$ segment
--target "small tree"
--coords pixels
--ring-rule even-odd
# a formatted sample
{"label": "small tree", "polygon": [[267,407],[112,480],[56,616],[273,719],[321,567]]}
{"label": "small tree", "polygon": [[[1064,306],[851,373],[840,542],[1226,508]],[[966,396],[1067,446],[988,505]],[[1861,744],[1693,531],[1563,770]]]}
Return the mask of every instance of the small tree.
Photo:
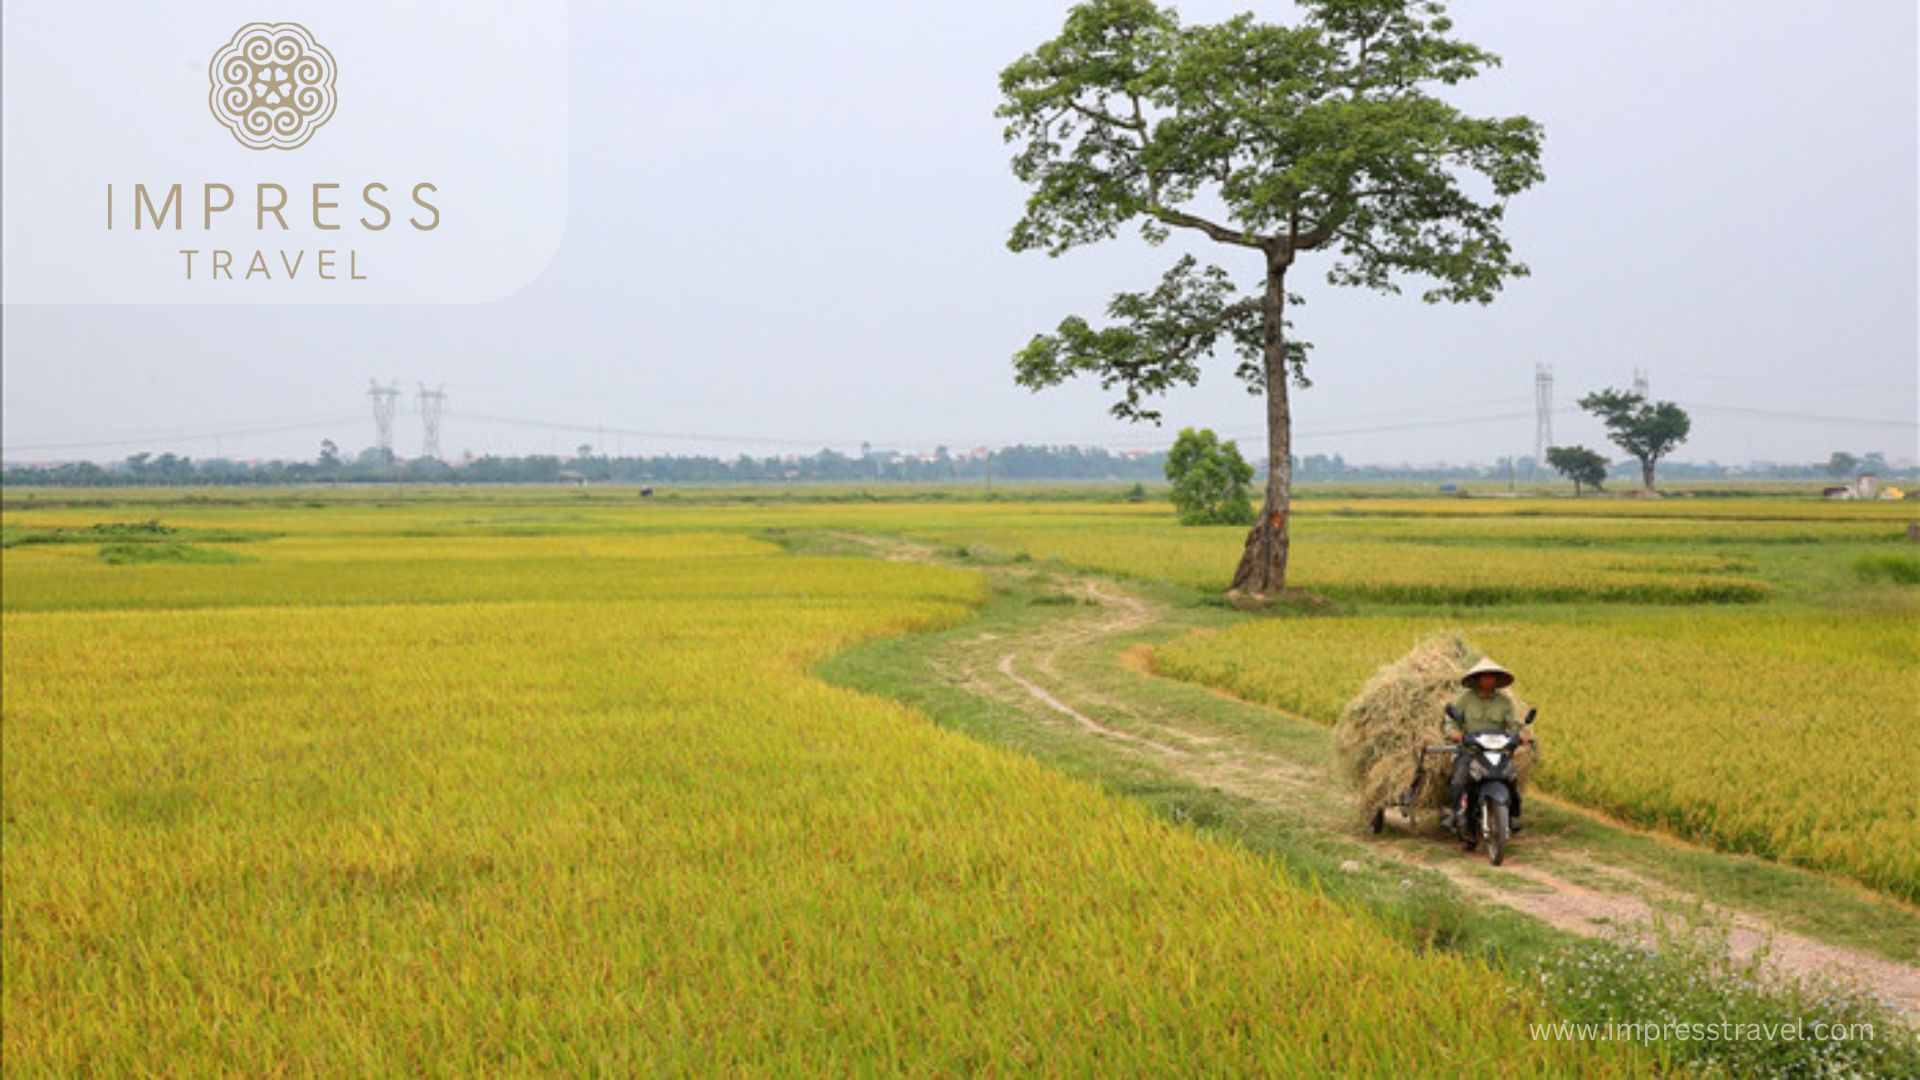
{"label": "small tree", "polygon": [[1860,469],[1860,460],[1850,453],[1842,451],[1835,451],[1824,468],[1830,477],[1842,479],[1855,475]]}
{"label": "small tree", "polygon": [[1180,432],[1168,456],[1164,472],[1172,484],[1172,499],[1183,525],[1231,524],[1244,525],[1254,522],[1254,513],[1246,488],[1254,475],[1254,468],[1245,461],[1233,441],[1220,442],[1212,430],[1187,428]]}
{"label": "small tree", "polygon": [[1137,227],[1150,244],[1181,231],[1248,260],[1246,279],[1185,254],[1149,289],[1114,295],[1106,328],[1071,315],[1015,356],[1016,382],[1035,390],[1088,374],[1119,395],[1110,411],[1122,419],[1158,421],[1151,397],[1198,380],[1201,364],[1219,348],[1238,357],[1237,375],[1265,401],[1268,473],[1264,503],[1230,587],[1256,595],[1285,588],[1292,472],[1290,382],[1305,386],[1306,343],[1289,333],[1288,310],[1302,302],[1288,288],[1288,271],[1303,257],[1321,261],[1330,283],[1398,293],[1402,279],[1418,278],[1426,301],[1488,303],[1507,280],[1526,273],[1502,232],[1506,200],[1540,181],[1541,126],[1524,116],[1472,116],[1438,95],[1498,63],[1496,56],[1456,37],[1441,4],[1432,0],[1302,0],[1297,25],[1275,25],[1242,14],[1213,25],[1181,26],[1173,10],[1148,0],[1087,0],[1069,10],[1061,33],[1010,64],[1001,74],[1006,139],[1018,145],[1012,171],[1031,191],[1009,247],[1057,255]]}
{"label": "small tree", "polygon": [[1598,490],[1602,488],[1609,464],[1608,460],[1600,454],[1587,448],[1578,446],[1548,447],[1547,456],[1548,465],[1575,483],[1577,497],[1581,494],[1583,485]]}
{"label": "small tree", "polygon": [[1688,414],[1673,402],[1649,402],[1637,393],[1608,389],[1584,396],[1579,403],[1582,408],[1603,420],[1611,441],[1640,462],[1645,492],[1655,494],[1655,469],[1657,462],[1674,448],[1684,442],[1690,431],[1691,422]]}

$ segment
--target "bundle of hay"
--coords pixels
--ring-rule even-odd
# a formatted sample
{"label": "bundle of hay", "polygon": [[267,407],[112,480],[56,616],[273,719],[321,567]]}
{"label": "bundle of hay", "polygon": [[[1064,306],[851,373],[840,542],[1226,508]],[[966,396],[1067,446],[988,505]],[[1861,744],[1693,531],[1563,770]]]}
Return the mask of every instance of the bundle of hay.
{"label": "bundle of hay", "polygon": [[[1462,690],[1460,678],[1482,656],[1458,635],[1442,634],[1423,641],[1402,658],[1377,672],[1345,707],[1333,731],[1334,746],[1344,775],[1355,789],[1363,821],[1377,809],[1391,804],[1415,780],[1415,754],[1419,747],[1441,744],[1443,710]],[[1452,759],[1449,755],[1428,755],[1420,760],[1426,775],[1412,810],[1445,810]],[[1531,746],[1515,755],[1521,784],[1529,784],[1537,755]],[[1515,695],[1517,713],[1524,718],[1528,706]]]}

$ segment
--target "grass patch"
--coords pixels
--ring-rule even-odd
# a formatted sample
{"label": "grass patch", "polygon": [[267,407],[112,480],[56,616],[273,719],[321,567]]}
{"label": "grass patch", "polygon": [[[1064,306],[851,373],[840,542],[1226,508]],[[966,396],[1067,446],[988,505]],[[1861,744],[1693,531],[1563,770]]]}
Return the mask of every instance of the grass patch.
{"label": "grass patch", "polygon": [[[1742,961],[1730,960],[1724,928],[1663,930],[1654,944],[1625,940],[1593,942],[1541,964],[1524,985],[1582,1024],[1614,1027],[1614,1038],[1631,1038],[1621,1031],[1653,1029],[1636,1041],[1677,1052],[1691,1067],[1711,1076],[1920,1076],[1920,1041],[1887,1008],[1861,992],[1838,986],[1784,983],[1763,973],[1764,951]],[[1792,1028],[1798,1036],[1766,1036]]]}
{"label": "grass patch", "polygon": [[8,549],[36,545],[85,544],[151,544],[189,541],[197,543],[236,543],[270,539],[282,534],[272,532],[223,529],[181,528],[165,524],[156,519],[137,522],[101,522],[78,528],[58,527],[8,527],[0,532],[0,548]]}
{"label": "grass patch", "polygon": [[144,543],[114,543],[103,545],[99,552],[100,558],[109,565],[155,564],[237,564],[257,561],[254,557],[237,552],[174,542],[148,542]]}
{"label": "grass patch", "polygon": [[1027,602],[1030,606],[1075,606],[1083,604],[1083,598],[1065,592],[1042,592],[1032,596]]}
{"label": "grass patch", "polygon": [[1886,553],[1863,555],[1855,559],[1852,565],[1856,575],[1866,582],[1887,582],[1906,585],[1920,585],[1920,556]]}

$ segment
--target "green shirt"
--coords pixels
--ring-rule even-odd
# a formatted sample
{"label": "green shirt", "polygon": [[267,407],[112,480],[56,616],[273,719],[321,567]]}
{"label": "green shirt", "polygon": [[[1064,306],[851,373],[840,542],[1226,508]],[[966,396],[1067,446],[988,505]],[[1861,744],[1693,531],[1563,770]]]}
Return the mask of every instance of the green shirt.
{"label": "green shirt", "polygon": [[1458,724],[1449,716],[1443,721],[1443,731],[1447,734],[1495,729],[1503,730],[1511,734],[1519,734],[1522,727],[1513,699],[1503,688],[1484,698],[1475,690],[1470,688],[1463,691],[1452,704],[1464,717],[1464,725]]}

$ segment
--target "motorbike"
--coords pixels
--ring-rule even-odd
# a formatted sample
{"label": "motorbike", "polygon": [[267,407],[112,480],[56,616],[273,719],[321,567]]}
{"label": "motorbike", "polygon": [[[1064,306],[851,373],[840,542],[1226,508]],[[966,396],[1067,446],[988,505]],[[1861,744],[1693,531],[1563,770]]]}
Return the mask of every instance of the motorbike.
{"label": "motorbike", "polygon": [[[1457,804],[1451,809],[1450,823],[1467,852],[1483,845],[1490,864],[1497,867],[1502,863],[1512,835],[1512,816],[1519,808],[1515,756],[1524,738],[1498,729],[1465,732],[1460,743],[1426,748],[1429,753],[1470,754],[1466,784]],[[1523,734],[1532,726],[1538,710],[1530,710],[1523,721]],[[1445,711],[1458,724],[1463,719],[1451,704]]]}
{"label": "motorbike", "polygon": [[[1387,808],[1398,808],[1411,824],[1427,775],[1419,760],[1426,755],[1470,755],[1466,786],[1458,803],[1447,811],[1442,827],[1453,830],[1468,852],[1483,845],[1491,865],[1498,866],[1503,862],[1513,831],[1513,818],[1520,806],[1515,758],[1524,738],[1497,729],[1463,733],[1462,742],[1416,748],[1412,784],[1388,805],[1373,810],[1369,828],[1376,834],[1384,831]],[[1527,732],[1536,719],[1537,710],[1528,711],[1521,730]],[[1444,711],[1458,725],[1465,720],[1451,704]]]}

